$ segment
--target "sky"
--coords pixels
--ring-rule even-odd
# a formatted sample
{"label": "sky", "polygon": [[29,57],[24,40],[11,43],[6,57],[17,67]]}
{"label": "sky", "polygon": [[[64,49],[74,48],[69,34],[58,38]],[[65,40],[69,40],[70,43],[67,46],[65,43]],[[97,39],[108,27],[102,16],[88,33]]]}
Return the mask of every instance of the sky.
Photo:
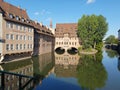
{"label": "sky", "polygon": [[45,25],[49,26],[50,24],[50,20],[52,20],[53,26],[54,29],[56,27],[56,23],[77,23],[80,18],[85,14],[86,15],[93,15],[91,14],[99,15],[103,15],[105,17],[108,24],[108,32],[106,34],[105,38],[109,36],[110,35],[116,35],[114,36],[118,37],[118,31],[120,28],[120,0],[3,0],[11,4],[16,6],[20,6],[22,9],[26,9],[27,12],[30,18],[30,19],[43,23]]}

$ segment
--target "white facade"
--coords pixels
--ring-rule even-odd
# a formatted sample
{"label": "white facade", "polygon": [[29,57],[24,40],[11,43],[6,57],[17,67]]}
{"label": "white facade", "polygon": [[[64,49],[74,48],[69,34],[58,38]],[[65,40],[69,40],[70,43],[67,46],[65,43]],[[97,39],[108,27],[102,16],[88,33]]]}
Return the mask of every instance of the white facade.
{"label": "white facade", "polygon": [[63,50],[64,48],[66,52],[67,50],[72,48],[73,47],[77,49],[79,49],[77,48],[81,46],[79,42],[79,38],[77,37],[69,37],[69,35],[68,34],[64,34],[64,36],[65,37],[61,38],[56,37],[55,40],[55,49],[59,47],[63,48]]}

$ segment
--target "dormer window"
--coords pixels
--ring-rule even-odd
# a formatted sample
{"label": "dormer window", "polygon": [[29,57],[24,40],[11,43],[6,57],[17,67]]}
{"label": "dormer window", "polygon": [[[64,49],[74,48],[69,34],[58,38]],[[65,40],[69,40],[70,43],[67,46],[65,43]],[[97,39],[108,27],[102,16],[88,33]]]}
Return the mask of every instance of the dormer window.
{"label": "dormer window", "polygon": [[16,20],[19,20],[19,16],[16,16]]}
{"label": "dormer window", "polygon": [[13,14],[9,14],[9,17],[12,18],[13,18]]}
{"label": "dormer window", "polygon": [[28,20],[25,22],[30,23],[30,21]]}
{"label": "dormer window", "polygon": [[22,22],[26,21],[23,19],[25,18],[20,19],[22,20]]}

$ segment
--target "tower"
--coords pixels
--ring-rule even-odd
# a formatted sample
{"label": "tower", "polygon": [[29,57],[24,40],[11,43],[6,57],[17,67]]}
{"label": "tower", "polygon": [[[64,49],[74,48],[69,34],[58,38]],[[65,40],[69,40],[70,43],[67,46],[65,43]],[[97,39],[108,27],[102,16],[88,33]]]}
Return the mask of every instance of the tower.
{"label": "tower", "polygon": [[52,28],[52,18],[50,21],[50,28]]}

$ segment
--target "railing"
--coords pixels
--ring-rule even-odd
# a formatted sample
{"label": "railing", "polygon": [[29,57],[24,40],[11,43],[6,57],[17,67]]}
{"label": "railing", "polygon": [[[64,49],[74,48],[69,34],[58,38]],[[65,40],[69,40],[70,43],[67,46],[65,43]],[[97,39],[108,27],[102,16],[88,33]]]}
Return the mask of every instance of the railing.
{"label": "railing", "polygon": [[[6,77],[7,75],[11,75],[12,76],[13,75],[14,77],[15,75],[18,80],[16,81],[19,82],[17,86],[18,86],[18,90],[24,90],[26,86],[32,82],[33,83],[32,81],[34,80],[34,77],[25,75],[23,75],[15,73],[4,71],[0,71],[0,73],[1,79],[0,77],[1,81],[0,84],[1,82],[0,90],[5,90],[5,89],[7,86],[5,81],[6,81],[6,78],[7,80],[8,81],[11,79],[7,79]],[[27,82],[24,82],[24,86],[23,83],[22,79],[24,78],[29,79],[25,81]]]}

